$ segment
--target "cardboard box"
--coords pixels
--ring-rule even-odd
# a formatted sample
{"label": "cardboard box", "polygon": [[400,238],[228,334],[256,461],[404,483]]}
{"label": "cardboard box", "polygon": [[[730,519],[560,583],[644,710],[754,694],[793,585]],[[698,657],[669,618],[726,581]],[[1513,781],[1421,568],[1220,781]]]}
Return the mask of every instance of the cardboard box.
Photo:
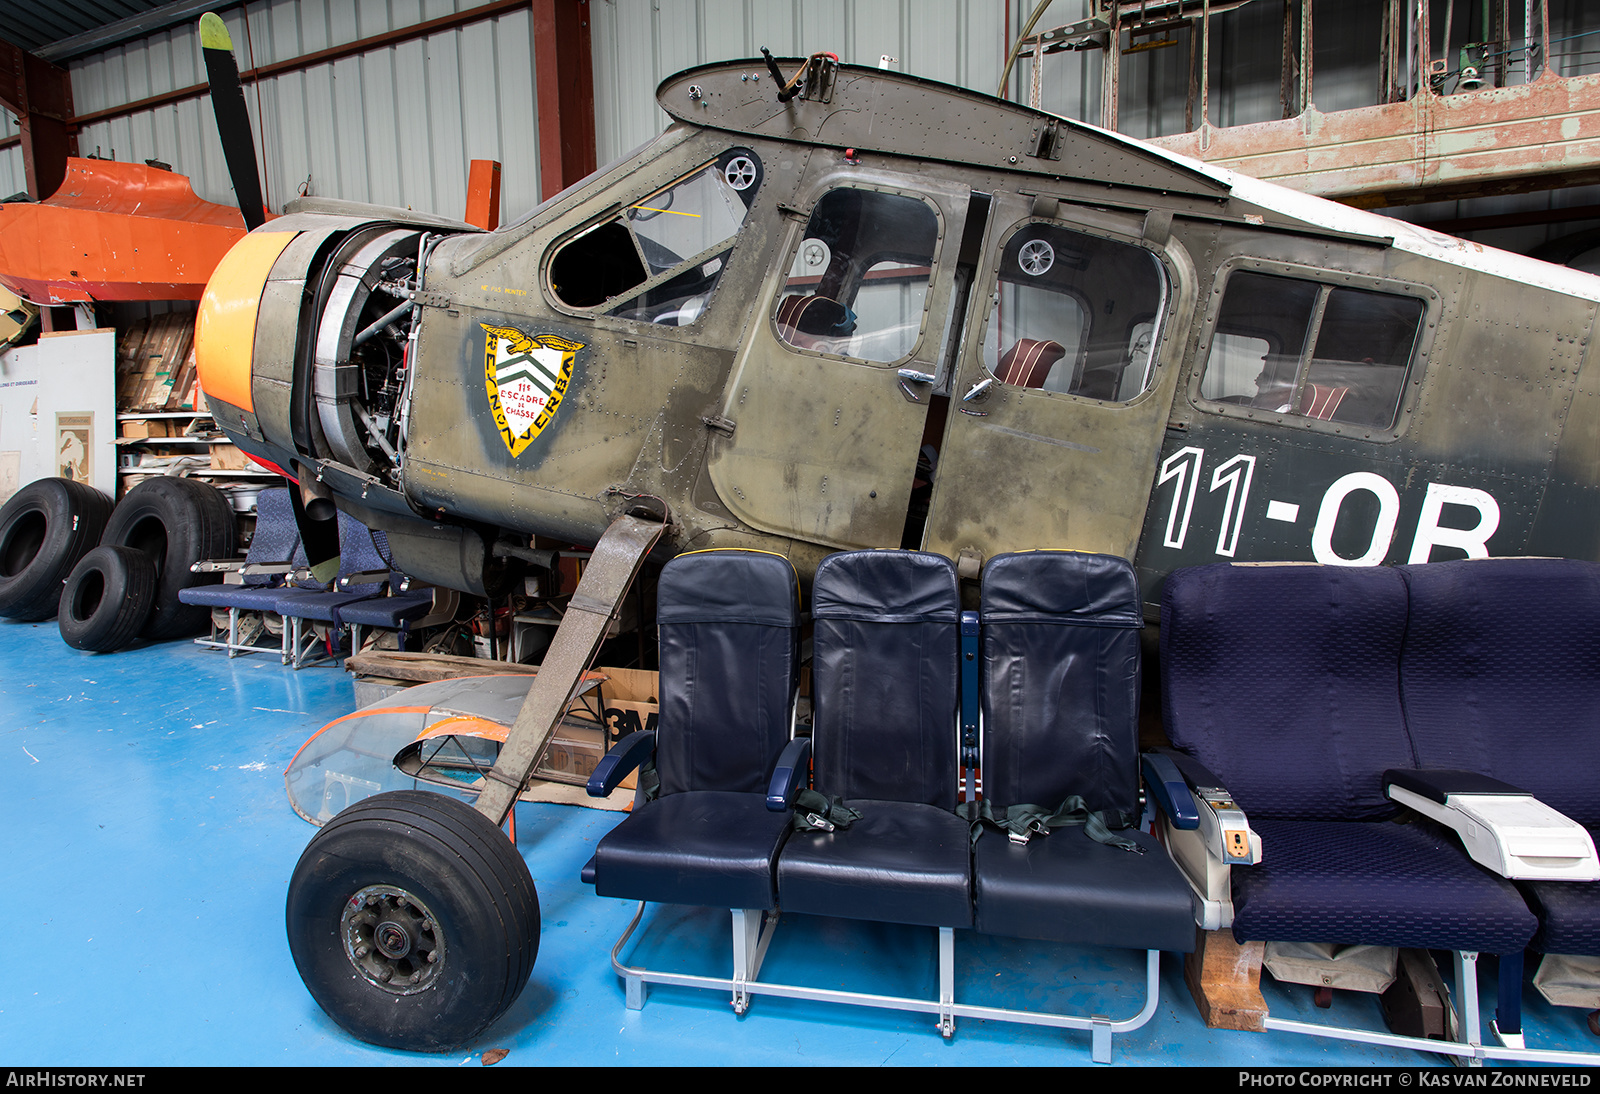
{"label": "cardboard box", "polygon": [[620,668],[600,667],[599,671],[609,677],[600,687],[605,722],[608,749],[624,736],[632,732],[656,729],[659,712],[658,694],[660,682],[656,671]]}
{"label": "cardboard box", "polygon": [[252,465],[246,454],[231,443],[214,443],[209,446],[211,466],[212,470],[225,471],[240,471],[250,469]]}
{"label": "cardboard box", "polygon": [[163,438],[170,436],[171,424],[169,420],[161,419],[123,420],[119,425],[119,431],[122,438],[133,439]]}

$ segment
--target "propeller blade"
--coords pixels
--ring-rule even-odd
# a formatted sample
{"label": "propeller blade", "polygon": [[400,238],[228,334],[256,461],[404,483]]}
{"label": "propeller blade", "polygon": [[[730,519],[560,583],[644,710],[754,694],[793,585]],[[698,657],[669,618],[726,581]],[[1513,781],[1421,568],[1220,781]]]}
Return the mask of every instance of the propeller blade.
{"label": "propeller blade", "polygon": [[338,573],[340,561],[340,547],[337,515],[331,503],[325,500],[314,501],[314,506],[327,512],[320,519],[309,512],[300,489],[291,488],[289,492],[295,521],[300,533],[303,548],[313,577],[324,583],[331,582]]}
{"label": "propeller blade", "polygon": [[229,34],[223,20],[213,12],[201,16],[199,25],[202,48],[217,126],[230,176],[246,227],[251,231],[265,222],[264,205],[249,117]]}

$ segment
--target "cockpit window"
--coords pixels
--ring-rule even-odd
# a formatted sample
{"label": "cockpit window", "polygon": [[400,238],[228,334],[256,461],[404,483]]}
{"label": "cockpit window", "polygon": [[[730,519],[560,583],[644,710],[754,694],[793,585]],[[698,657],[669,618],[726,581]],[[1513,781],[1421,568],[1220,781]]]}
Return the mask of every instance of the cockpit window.
{"label": "cockpit window", "polygon": [[776,305],[773,319],[781,339],[795,348],[834,354],[884,364],[910,357],[920,340],[939,234],[938,216],[924,200],[904,195],[845,188],[830,191],[816,204]]}
{"label": "cockpit window", "polygon": [[733,240],[743,223],[763,176],[759,159],[748,149],[735,149],[677,181],[633,203],[614,218],[591,227],[559,244],[549,263],[550,286],[559,301],[573,308],[593,308],[626,297],[606,314],[663,325],[685,325],[699,318],[727,262]]}
{"label": "cockpit window", "polygon": [[1151,384],[1158,323],[1165,302],[1167,279],[1159,260],[1145,248],[1073,231],[1051,223],[1033,222],[1019,230],[1006,242],[983,348],[985,365],[1001,383],[1110,401],[1128,401]]}
{"label": "cockpit window", "polygon": [[1425,303],[1414,297],[1247,271],[1235,271],[1228,278],[1199,391],[1202,399],[1302,417],[1387,430],[1393,426],[1421,329]]}

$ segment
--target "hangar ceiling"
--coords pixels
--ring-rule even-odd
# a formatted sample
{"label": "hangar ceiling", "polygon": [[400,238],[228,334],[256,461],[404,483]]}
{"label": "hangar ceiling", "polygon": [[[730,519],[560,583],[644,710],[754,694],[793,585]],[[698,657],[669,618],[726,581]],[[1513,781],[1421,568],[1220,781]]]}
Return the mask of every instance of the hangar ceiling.
{"label": "hangar ceiling", "polygon": [[207,10],[225,10],[238,5],[228,0],[41,0],[0,0],[0,38],[57,65],[65,60],[168,27]]}

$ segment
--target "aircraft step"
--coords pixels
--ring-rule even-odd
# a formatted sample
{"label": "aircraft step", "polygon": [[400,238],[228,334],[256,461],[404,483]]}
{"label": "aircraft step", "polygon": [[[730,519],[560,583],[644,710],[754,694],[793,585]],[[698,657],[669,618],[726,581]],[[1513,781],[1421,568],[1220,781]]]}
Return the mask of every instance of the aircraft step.
{"label": "aircraft step", "polygon": [[665,530],[661,520],[626,514],[613,522],[598,542],[537,675],[474,808],[498,825],[502,824],[520,792],[548,748],[557,724],[581,685],[583,674],[594,658],[610,624],[649,553]]}

